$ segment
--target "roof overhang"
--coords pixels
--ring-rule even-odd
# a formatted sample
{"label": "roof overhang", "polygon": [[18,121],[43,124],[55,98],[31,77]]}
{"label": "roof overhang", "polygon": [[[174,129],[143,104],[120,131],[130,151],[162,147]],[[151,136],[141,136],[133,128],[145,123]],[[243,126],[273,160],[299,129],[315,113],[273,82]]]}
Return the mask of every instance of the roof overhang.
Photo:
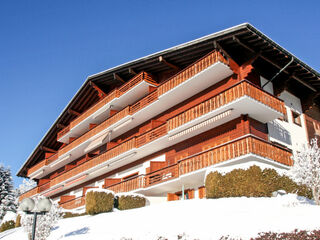
{"label": "roof overhang", "polygon": [[[17,173],[17,176],[26,177],[26,168],[32,163],[35,156],[41,150],[40,146],[44,145],[49,138],[55,137],[57,125],[62,121],[68,110],[72,108],[91,81],[101,86],[116,84],[115,74],[121,75],[124,79],[130,79],[130,69],[135,69],[139,71],[143,70],[147,72],[155,73],[167,70],[159,61],[160,56],[175,62],[182,66],[186,66],[210,51],[214,48],[216,43],[220,43],[228,49],[239,48],[243,48],[247,47],[261,56],[268,58],[280,68],[286,65],[293,58],[293,63],[290,67],[290,72],[294,73],[293,78],[313,91],[319,92],[320,88],[320,74],[288,51],[277,44],[264,34],[248,23],[244,23],[191,41],[155,53],[117,66],[90,76],[86,80],[79,89],[35,148]],[[239,40],[245,45],[239,45]]]}

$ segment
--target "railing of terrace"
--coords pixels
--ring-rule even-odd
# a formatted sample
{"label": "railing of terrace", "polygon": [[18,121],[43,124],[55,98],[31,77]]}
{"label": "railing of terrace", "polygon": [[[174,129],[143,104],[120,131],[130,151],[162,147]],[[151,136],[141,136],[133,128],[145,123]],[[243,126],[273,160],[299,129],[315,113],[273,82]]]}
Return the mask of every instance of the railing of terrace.
{"label": "railing of terrace", "polygon": [[109,102],[116,98],[118,98],[125,93],[131,89],[139,83],[143,81],[145,81],[155,85],[157,85],[157,84],[154,80],[151,75],[145,72],[141,72],[138,74],[119,88],[116,88],[101,100],[92,106],[75,119],[71,121],[69,125],[60,131],[57,135],[57,139],[59,139],[65,135],[67,133],[74,127],[105,105]]}

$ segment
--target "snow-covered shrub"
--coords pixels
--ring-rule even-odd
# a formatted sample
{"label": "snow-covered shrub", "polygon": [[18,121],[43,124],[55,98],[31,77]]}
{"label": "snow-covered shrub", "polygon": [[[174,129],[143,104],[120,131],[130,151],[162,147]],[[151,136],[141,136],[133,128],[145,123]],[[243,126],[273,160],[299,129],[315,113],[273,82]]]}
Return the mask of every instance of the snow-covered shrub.
{"label": "snow-covered shrub", "polygon": [[105,212],[109,212],[113,210],[114,204],[114,192],[108,190],[100,189],[89,189],[86,193],[86,213],[90,215],[92,215]]}
{"label": "snow-covered shrub", "polygon": [[[52,205],[50,211],[44,215],[38,215],[37,217],[37,221],[35,239],[38,240],[45,240],[50,234],[50,232],[52,228],[55,224],[57,224],[58,220],[62,218],[62,209],[56,203],[52,203]],[[33,214],[27,214],[23,212],[22,214],[21,212],[21,224],[25,231],[30,234],[32,233],[32,228],[33,224],[34,216]],[[39,196],[35,198],[34,199],[36,204],[40,199],[44,198],[43,196]]]}
{"label": "snow-covered shrub", "polygon": [[63,218],[70,218],[82,216],[86,215],[86,213],[78,213],[66,212],[63,214]]}
{"label": "snow-covered shrub", "polygon": [[0,228],[0,232],[3,232],[10,229],[15,228],[15,222],[12,220],[8,221],[6,221],[1,224]]}
{"label": "snow-covered shrub", "polygon": [[30,179],[23,179],[23,180],[22,184],[20,184],[17,190],[18,194],[19,195],[20,195],[32,189],[37,186],[37,184],[34,180]]}
{"label": "snow-covered shrub", "polygon": [[123,210],[131,209],[136,208],[144,207],[146,204],[146,199],[142,194],[138,194],[120,193],[122,194],[117,194],[116,196],[118,203],[118,209]]}
{"label": "snow-covered shrub", "polygon": [[13,187],[13,182],[10,169],[6,168],[2,165],[0,165],[0,222],[6,214],[8,210],[9,211],[16,212],[17,206],[17,200],[16,202],[17,197],[16,192]]}
{"label": "snow-covered shrub", "polygon": [[320,149],[318,146],[317,139],[315,138],[310,141],[310,146],[304,147],[302,150],[293,152],[293,156],[294,164],[289,173],[290,177],[297,182],[305,185],[312,189],[312,194],[315,201],[317,205],[320,205]]}
{"label": "snow-covered shrub", "polygon": [[205,181],[206,195],[207,198],[237,197],[245,196],[248,197],[271,197],[273,192],[281,189],[286,191],[288,193],[296,193],[301,196],[312,198],[311,190],[304,185],[299,185],[287,176],[283,175],[279,175],[274,169],[264,169],[263,172],[259,166],[253,166],[246,170],[240,169],[236,169],[224,175],[218,172],[212,172],[208,174]]}
{"label": "snow-covered shrub", "polygon": [[259,236],[253,239],[252,237],[252,240],[315,240],[320,239],[320,230],[307,231],[305,230],[297,230],[297,229],[292,232],[288,233],[277,233],[273,232],[259,233]]}

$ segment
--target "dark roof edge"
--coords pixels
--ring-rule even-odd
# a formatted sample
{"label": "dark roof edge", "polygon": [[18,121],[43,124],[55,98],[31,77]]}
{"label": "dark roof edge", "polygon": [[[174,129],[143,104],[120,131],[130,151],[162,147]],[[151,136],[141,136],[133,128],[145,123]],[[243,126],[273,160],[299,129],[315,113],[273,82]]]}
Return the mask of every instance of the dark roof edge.
{"label": "dark roof edge", "polygon": [[248,22],[246,25],[249,30],[258,35],[262,38],[267,41],[271,44],[273,45],[281,51],[290,56],[293,57],[296,62],[301,65],[308,70],[320,78],[320,73],[305,63],[293,54],[286,49],[282,47],[278,44],[275,42],[265,34],[250,24]]}

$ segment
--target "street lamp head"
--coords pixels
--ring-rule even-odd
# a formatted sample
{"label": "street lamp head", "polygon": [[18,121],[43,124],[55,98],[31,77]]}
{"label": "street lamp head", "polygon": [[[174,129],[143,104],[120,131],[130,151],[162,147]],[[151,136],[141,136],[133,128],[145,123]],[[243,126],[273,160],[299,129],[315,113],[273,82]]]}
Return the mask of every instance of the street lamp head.
{"label": "street lamp head", "polygon": [[40,199],[38,202],[37,206],[37,210],[41,212],[49,212],[51,208],[52,204],[51,200],[50,200],[47,198],[42,198],[44,199]]}
{"label": "street lamp head", "polygon": [[35,205],[35,203],[33,199],[29,198],[26,198],[22,200],[20,204],[20,209],[25,212],[30,212],[34,209]]}

